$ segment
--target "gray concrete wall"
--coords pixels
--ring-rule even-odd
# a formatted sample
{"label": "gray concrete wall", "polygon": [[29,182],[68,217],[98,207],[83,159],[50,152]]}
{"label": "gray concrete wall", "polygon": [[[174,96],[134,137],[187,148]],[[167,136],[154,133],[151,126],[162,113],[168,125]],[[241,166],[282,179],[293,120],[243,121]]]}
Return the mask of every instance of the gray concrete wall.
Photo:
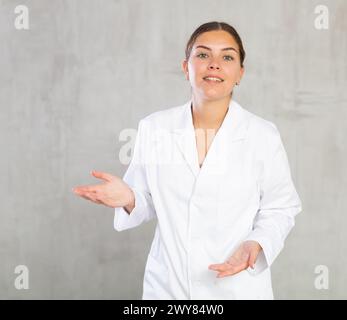
{"label": "gray concrete wall", "polygon": [[[347,93],[347,2],[343,0],[271,0],[197,1],[83,0],[25,1],[1,0],[0,5],[0,107],[1,146],[0,169],[1,180],[0,245],[0,298],[31,299],[102,299],[141,299],[145,261],[153,237],[154,221],[135,229],[118,233],[113,228],[113,210],[78,198],[70,192],[73,186],[98,182],[88,174],[93,168],[122,176],[126,168],[119,160],[118,153],[125,142],[119,141],[119,133],[126,128],[136,128],[138,121],[149,113],[183,103],[189,98],[190,88],[180,69],[186,41],[195,28],[202,23],[213,20],[226,21],[236,26],[243,39],[247,54],[245,76],[234,98],[250,111],[276,123],[281,132],[291,164],[293,178],[304,207],[282,253],[273,266],[273,283],[276,299],[318,299],[347,298],[347,258],[346,173],[344,161],[347,155],[346,143]],[[14,8],[21,3],[29,8],[29,30],[16,30]],[[17,276],[14,272],[16,265],[26,265],[29,270],[29,290],[17,290],[13,284]],[[315,6],[326,5],[329,10],[329,30],[315,29]],[[329,271],[329,288],[320,290],[315,287],[315,267],[325,265]]]}

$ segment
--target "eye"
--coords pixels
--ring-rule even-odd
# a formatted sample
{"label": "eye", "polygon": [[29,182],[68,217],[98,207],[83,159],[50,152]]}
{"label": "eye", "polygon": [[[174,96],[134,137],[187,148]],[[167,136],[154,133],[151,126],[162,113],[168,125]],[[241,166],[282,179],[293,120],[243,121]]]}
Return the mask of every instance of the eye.
{"label": "eye", "polygon": [[207,57],[207,54],[205,53],[200,53],[196,56],[199,57],[203,57],[201,58]]}
{"label": "eye", "polygon": [[230,61],[235,59],[231,56],[229,55],[223,57],[227,57],[226,61],[227,60]]}

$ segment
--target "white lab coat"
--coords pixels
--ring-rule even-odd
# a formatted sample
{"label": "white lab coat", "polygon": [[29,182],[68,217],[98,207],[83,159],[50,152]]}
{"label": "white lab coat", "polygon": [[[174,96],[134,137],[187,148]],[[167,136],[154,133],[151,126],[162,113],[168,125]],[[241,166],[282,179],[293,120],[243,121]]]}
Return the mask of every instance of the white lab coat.
{"label": "white lab coat", "polygon": [[[284,241],[294,224],[294,216],[301,211],[301,203],[292,181],[286,153],[275,125],[245,110],[234,100],[230,101],[228,111],[209,149],[201,169],[199,165],[191,109],[192,99],[183,105],[152,113],[140,121],[132,160],[123,178],[126,183],[133,189],[135,196],[135,207],[130,215],[122,208],[115,208],[114,228],[118,231],[132,228],[157,217],[155,234],[146,264],[142,299],[273,299],[270,269],[271,265],[283,247]],[[255,270],[249,268],[235,275],[216,279],[217,272],[208,269],[209,264],[222,263],[230,256],[244,240],[254,240],[259,242],[263,249],[257,259]]]}

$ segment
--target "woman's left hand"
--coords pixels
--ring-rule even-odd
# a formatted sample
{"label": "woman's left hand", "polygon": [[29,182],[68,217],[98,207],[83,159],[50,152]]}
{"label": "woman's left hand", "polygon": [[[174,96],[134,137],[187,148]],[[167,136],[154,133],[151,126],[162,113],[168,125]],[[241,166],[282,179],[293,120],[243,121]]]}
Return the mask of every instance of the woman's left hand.
{"label": "woman's left hand", "polygon": [[251,240],[242,243],[232,256],[225,262],[220,264],[213,264],[209,266],[210,270],[218,271],[217,278],[221,277],[230,276],[238,273],[250,267],[253,269],[258,255],[262,248],[258,242]]}

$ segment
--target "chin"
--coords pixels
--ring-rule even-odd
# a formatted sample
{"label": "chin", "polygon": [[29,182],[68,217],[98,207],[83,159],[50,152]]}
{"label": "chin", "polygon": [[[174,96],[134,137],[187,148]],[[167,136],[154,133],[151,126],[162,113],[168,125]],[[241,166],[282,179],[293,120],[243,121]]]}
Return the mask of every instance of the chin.
{"label": "chin", "polygon": [[212,101],[224,99],[230,94],[228,93],[229,94],[211,93],[205,93],[203,96],[205,100],[210,101]]}

